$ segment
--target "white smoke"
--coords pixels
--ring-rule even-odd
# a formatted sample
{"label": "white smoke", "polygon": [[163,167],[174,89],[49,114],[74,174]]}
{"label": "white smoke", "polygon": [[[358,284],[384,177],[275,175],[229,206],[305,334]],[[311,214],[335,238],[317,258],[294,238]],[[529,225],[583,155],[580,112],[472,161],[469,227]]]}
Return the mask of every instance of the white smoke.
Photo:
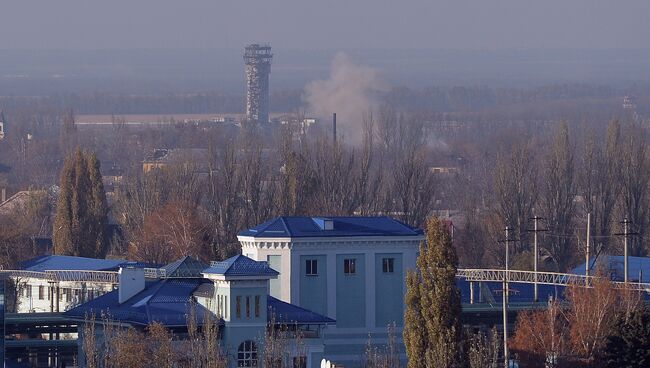
{"label": "white smoke", "polygon": [[333,60],[329,79],[312,81],[305,88],[303,98],[307,105],[308,113],[318,118],[324,123],[331,121],[332,113],[337,113],[337,128],[348,140],[357,141],[361,136],[361,128],[364,114],[371,112],[375,104],[375,97],[378,92],[387,90],[388,86],[382,79],[376,69],[366,66],[356,65],[345,53],[338,53]]}

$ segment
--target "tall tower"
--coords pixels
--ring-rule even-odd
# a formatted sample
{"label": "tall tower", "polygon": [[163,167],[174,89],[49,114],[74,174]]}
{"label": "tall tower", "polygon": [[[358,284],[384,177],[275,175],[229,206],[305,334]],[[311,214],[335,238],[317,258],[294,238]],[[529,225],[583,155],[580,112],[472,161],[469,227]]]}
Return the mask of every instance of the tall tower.
{"label": "tall tower", "polygon": [[269,122],[269,78],[272,56],[270,44],[251,44],[246,46],[244,55],[246,79],[246,119],[251,122],[265,123]]}
{"label": "tall tower", "polygon": [[0,109],[0,140],[2,140],[5,136],[5,119],[4,114]]}

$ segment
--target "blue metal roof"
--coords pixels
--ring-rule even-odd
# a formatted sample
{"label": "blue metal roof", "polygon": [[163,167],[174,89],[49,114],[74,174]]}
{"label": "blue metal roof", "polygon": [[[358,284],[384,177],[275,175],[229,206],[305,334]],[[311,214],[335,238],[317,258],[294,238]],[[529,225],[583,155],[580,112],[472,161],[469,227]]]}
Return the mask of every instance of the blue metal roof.
{"label": "blue metal roof", "polygon": [[[191,311],[192,305],[190,301],[193,293],[200,285],[210,281],[199,278],[194,279],[164,279],[146,283],[145,289],[120,305],[118,297],[118,289],[74,308],[63,314],[69,317],[83,319],[88,315],[93,314],[97,316],[108,314],[113,320],[136,325],[147,325],[154,322],[158,322],[168,327],[181,326],[187,326],[187,316]],[[195,315],[199,324],[207,309],[196,303]]]}
{"label": "blue metal roof", "polygon": [[[285,217],[276,218],[239,233],[240,236],[246,236],[263,238],[288,237],[296,238],[305,237],[342,237],[365,236],[421,236],[423,231],[405,224],[390,217],[362,217],[358,216],[340,217]],[[325,220],[331,221],[333,228],[328,230],[324,225]]]}
{"label": "blue metal roof", "polygon": [[292,324],[296,323],[301,324],[334,324],[335,320],[295,305],[284,302],[269,295],[267,300],[268,310],[268,320],[270,321],[274,315],[276,324]]}
{"label": "blue metal roof", "polygon": [[[590,275],[594,275],[601,269],[603,271],[608,273],[613,281],[624,281],[624,256],[618,256],[604,255],[596,259],[590,260]],[[628,280],[632,282],[639,282],[640,277],[642,282],[650,282],[650,258],[646,257],[628,257]],[[585,262],[571,271],[573,273],[583,275],[585,274]]]}
{"label": "blue metal roof", "polygon": [[21,263],[20,267],[24,270],[41,272],[51,270],[73,270],[96,271],[102,271],[117,270],[120,264],[127,262],[125,260],[117,259],[99,259],[80,257],[56,255],[45,255]]}
{"label": "blue metal roof", "polygon": [[229,276],[277,276],[279,273],[270,267],[267,262],[256,261],[243,255],[237,255],[221,262],[213,262],[211,267],[205,269],[202,273],[211,274],[215,274]]}

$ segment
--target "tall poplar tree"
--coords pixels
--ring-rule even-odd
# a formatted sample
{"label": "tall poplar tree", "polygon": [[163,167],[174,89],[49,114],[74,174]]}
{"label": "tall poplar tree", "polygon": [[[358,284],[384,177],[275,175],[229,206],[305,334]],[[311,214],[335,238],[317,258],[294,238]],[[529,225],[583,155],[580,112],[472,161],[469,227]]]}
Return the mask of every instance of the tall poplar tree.
{"label": "tall poplar tree", "polygon": [[67,157],[60,177],[60,190],[53,232],[54,254],[90,257],[104,257],[107,249],[106,227],[108,209],[100,169],[100,164],[95,155],[78,149],[75,153]]}
{"label": "tall poplar tree", "polygon": [[427,367],[450,368],[462,366],[460,354],[461,332],[460,316],[461,310],[460,293],[456,286],[455,279],[458,263],[456,254],[447,225],[434,216],[427,220],[426,233],[427,241],[420,246],[420,254],[417,261],[417,271],[410,271],[407,277],[407,286],[404,337],[410,368],[423,368]]}

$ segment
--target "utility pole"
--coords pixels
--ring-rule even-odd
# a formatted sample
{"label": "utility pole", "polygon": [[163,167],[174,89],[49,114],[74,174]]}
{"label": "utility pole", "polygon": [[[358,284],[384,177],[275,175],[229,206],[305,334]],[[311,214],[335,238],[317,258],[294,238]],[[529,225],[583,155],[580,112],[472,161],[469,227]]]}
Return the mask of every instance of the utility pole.
{"label": "utility pole", "polygon": [[586,262],[585,271],[585,275],[588,280],[590,268],[590,213],[588,213],[587,216],[587,224],[586,245],[585,252]]}
{"label": "utility pole", "polygon": [[507,299],[506,294],[508,286],[507,277],[507,271],[504,275],[503,288],[504,288],[503,295],[502,307],[503,311],[503,339],[504,347],[503,345],[504,351],[504,367],[509,368],[509,355],[508,348],[507,315]]}
{"label": "utility pole", "polygon": [[534,259],[534,302],[538,302],[538,260],[539,256],[538,239],[538,233],[541,232],[548,231],[545,229],[539,229],[538,222],[539,220],[543,220],[544,218],[536,216],[531,218],[534,222],[534,230],[527,230],[534,233],[534,249],[533,253]]}
{"label": "utility pole", "polygon": [[510,228],[507,225],[505,228],[505,266],[504,289],[504,293],[506,300],[506,302],[509,296],[508,289],[508,282],[507,282],[509,270],[509,240],[510,242],[509,233]]}
{"label": "utility pole", "polygon": [[629,224],[631,224],[627,217],[621,222],[624,227],[624,232],[615,235],[620,235],[624,237],[624,282],[628,282],[629,275],[628,274],[629,270],[628,255],[628,239],[629,235],[634,235],[638,234],[629,232]]}

